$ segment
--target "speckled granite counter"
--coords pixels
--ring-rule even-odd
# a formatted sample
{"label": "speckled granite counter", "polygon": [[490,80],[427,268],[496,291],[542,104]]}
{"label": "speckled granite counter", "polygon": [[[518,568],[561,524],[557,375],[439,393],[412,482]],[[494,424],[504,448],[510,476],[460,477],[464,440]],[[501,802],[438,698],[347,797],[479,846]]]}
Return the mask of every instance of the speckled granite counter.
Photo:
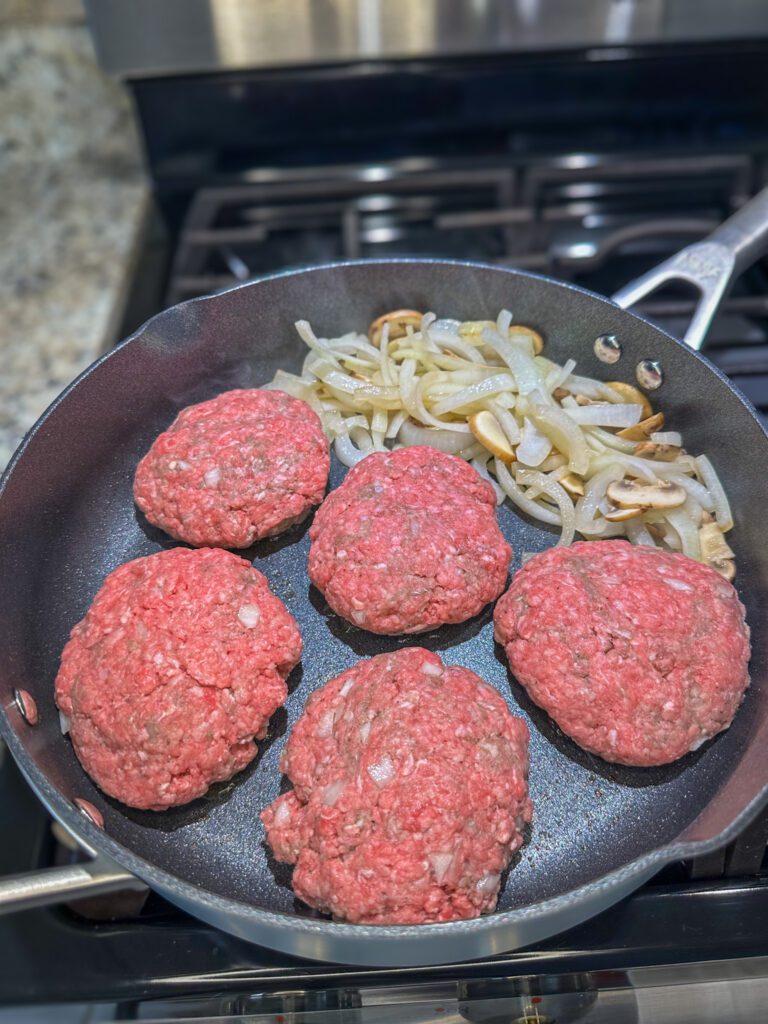
{"label": "speckled granite counter", "polygon": [[139,147],[129,105],[121,90],[98,71],[86,28],[79,25],[0,26],[0,355],[0,469],[4,466],[23,435],[58,392],[111,342],[121,313],[143,223],[148,191],[139,161]]}

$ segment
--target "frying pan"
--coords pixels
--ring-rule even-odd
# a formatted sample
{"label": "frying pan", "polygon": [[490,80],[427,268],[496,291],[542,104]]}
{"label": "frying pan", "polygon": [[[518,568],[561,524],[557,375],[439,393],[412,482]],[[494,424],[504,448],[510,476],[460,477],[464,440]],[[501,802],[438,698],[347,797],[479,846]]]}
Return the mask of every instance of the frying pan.
{"label": "frying pan", "polygon": [[[2,736],[33,789],[52,813],[94,857],[80,866],[7,879],[0,884],[0,907],[9,910],[145,883],[185,910],[240,938],[304,957],[379,966],[462,961],[524,946],[576,924],[625,896],[668,861],[703,854],[735,837],[768,797],[768,630],[764,627],[768,574],[765,511],[768,507],[768,438],[748,403],[714,367],[691,348],[623,308],[671,276],[696,284],[703,296],[686,340],[697,348],[729,281],[761,253],[768,231],[768,193],[761,194],[711,236],[620,293],[614,301],[549,279],[495,267],[441,260],[378,260],[336,264],[280,274],[166,310],[82,374],[47,411],[23,442],[0,484],[0,683]],[[139,458],[181,408],[230,388],[262,385],[281,367],[297,369],[304,353],[291,322],[306,316],[322,336],[366,327],[380,313],[398,307],[435,310],[440,316],[471,319],[493,316],[504,306],[545,336],[548,355],[561,362],[572,355],[585,375],[659,385],[652,396],[691,451],[709,453],[733,502],[739,589],[753,630],[752,685],[731,729],[673,765],[647,770],[610,765],[581,751],[526,699],[493,643],[491,609],[469,622],[415,638],[381,638],[355,629],[333,616],[307,581],[307,524],[247,552],[298,620],[305,642],[303,665],[289,679],[290,693],[254,763],[236,778],[188,806],[157,813],[134,811],[108,798],[85,775],[60,727],[52,692],[58,659],[70,629],[83,616],[106,575],[123,562],[173,544],[138,516],[131,498],[132,473]],[[505,880],[496,913],[479,920],[426,926],[370,927],[331,922],[293,900],[288,869],[271,861],[257,814],[280,790],[279,753],[310,692],[359,659],[417,642],[439,652],[446,662],[467,665],[495,685],[531,728],[531,789],[536,815],[530,837]],[[515,558],[553,545],[555,534],[503,505],[499,525],[514,546]],[[609,367],[595,355],[595,340],[614,337],[622,357]],[[344,469],[334,464],[330,486],[338,485]]]}

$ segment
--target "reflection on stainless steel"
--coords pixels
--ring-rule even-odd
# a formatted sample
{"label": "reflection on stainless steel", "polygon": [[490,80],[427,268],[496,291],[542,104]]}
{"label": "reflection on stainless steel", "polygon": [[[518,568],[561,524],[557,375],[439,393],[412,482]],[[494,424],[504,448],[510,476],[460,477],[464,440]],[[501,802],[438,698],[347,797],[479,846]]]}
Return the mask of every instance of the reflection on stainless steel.
{"label": "reflection on stainless steel", "polygon": [[177,1020],[247,1020],[253,1024],[274,1024],[275,1020],[303,1024],[466,1024],[467,1020],[479,1024],[652,1024],[750,1024],[766,1019],[763,1011],[768,1002],[768,963],[764,957],[667,968],[646,968],[624,972],[595,972],[590,974],[490,979],[456,983],[451,982],[397,985],[377,987],[374,977],[357,977],[355,987],[337,989],[297,988],[282,992],[183,998],[154,1005],[142,1004],[140,1019],[149,1022]]}
{"label": "reflection on stainless steel", "polygon": [[621,45],[748,38],[768,33],[768,6],[760,0],[742,0],[737,4],[703,3],[698,0],[510,0],[290,0],[131,0],[87,0],[86,4],[100,59],[110,72],[130,76],[326,63],[344,61],[563,49],[610,47],[613,60],[621,53]]}

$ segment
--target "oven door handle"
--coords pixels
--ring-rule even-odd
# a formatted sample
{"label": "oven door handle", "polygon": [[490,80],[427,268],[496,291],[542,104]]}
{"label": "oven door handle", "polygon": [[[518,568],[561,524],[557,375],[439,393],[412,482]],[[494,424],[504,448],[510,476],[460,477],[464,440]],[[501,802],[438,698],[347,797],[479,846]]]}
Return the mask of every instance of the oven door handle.
{"label": "oven door handle", "polygon": [[623,309],[629,308],[664,284],[677,280],[693,285],[701,294],[698,303],[683,341],[692,348],[699,350],[720,304],[736,277],[755,262],[768,248],[768,188],[765,188],[742,207],[703,241],[692,244],[615,293],[612,299]]}
{"label": "oven door handle", "polygon": [[0,915],[65,902],[76,899],[123,891],[144,891],[147,887],[140,879],[125,871],[108,858],[100,855],[87,862],[14,875],[0,880]]}

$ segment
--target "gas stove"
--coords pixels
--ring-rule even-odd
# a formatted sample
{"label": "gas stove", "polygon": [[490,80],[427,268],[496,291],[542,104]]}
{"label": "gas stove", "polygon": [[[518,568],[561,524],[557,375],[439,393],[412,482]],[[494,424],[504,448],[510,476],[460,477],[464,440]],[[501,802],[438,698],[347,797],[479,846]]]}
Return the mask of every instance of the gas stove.
{"label": "gas stove", "polygon": [[[608,295],[682,246],[703,236],[766,182],[768,84],[764,72],[768,43],[759,39],[726,46],[711,41],[694,45],[646,42],[511,55],[497,52],[429,59],[341,60],[271,70],[174,68],[174,74],[126,74],[141,122],[156,202],[120,335],[124,336],[164,306],[287,267],[365,256],[423,255],[474,259],[551,275]],[[252,1022],[501,1021],[679,1022],[764,1019],[768,998],[768,818],[765,813],[730,846],[693,862],[670,865],[632,896],[593,920],[531,948],[460,965],[378,971],[302,961],[242,942],[190,918],[152,893],[120,895],[0,918],[0,991],[4,1004],[86,1004],[93,1020],[239,1020]],[[763,262],[739,280],[711,330],[705,351],[768,417],[768,264]],[[0,846],[0,875],[76,860],[81,855],[50,820],[7,758],[0,764],[0,823],[15,842]],[[666,291],[645,302],[640,312],[680,336],[694,306],[686,291]],[[521,17],[538,5],[517,4]]]}

